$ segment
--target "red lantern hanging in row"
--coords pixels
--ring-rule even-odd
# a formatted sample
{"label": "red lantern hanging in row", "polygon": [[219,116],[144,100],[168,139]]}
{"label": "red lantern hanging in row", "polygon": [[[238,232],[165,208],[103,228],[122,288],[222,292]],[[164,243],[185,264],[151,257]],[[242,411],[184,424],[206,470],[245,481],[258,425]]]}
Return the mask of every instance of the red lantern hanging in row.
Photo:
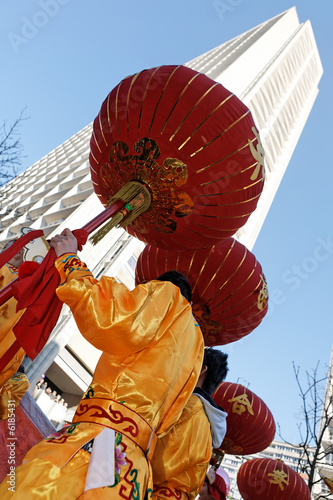
{"label": "red lantern hanging in row", "polygon": [[147,245],[138,258],[136,269],[136,284],[154,279],[168,270],[176,270],[182,273],[187,277],[192,291],[193,313],[199,323],[205,339],[205,344],[210,346],[227,344],[235,341],[252,332],[260,323],[267,312],[268,304],[268,294],[266,281],[261,266],[251,252],[243,245],[234,239],[230,238],[208,248],[178,252],[168,251]]}
{"label": "red lantern hanging in row", "polygon": [[127,229],[129,233],[146,242],[162,248],[171,248],[180,250],[210,246],[235,234],[238,229],[243,226],[257,205],[264,184],[264,154],[259,135],[249,110],[239,99],[220,84],[204,75],[184,66],[163,66],[139,72],[126,78],[115,87],[103,102],[100,112],[94,121],[90,147],[91,176],[95,191],[102,203],[107,206],[113,196],[130,181],[140,181],[150,190],[152,202],[148,210],[131,222]]}
{"label": "red lantern hanging in row", "polygon": [[311,500],[310,491],[304,480],[291,468],[286,465],[283,461],[263,458],[248,461],[241,465],[237,475],[237,482],[238,488],[243,500]]}
{"label": "red lantern hanging in row", "polygon": [[227,420],[227,430],[226,435],[221,445],[220,450],[227,454],[240,455],[238,454],[246,455],[260,452],[269,446],[274,439],[276,428],[273,416],[266,404],[254,393],[242,385],[228,382],[222,382],[213,395],[213,400],[228,413]]}

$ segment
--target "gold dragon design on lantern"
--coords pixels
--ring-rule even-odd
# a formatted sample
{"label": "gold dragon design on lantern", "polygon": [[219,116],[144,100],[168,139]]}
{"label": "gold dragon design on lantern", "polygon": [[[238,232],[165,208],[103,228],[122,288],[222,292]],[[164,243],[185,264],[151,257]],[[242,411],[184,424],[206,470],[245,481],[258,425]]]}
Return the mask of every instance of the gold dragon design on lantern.
{"label": "gold dragon design on lantern", "polygon": [[[144,234],[149,231],[148,227],[152,226],[155,231],[161,233],[173,233],[177,226],[176,218],[188,216],[192,211],[194,204],[188,193],[176,189],[186,184],[188,177],[187,165],[177,158],[165,158],[162,165],[158,162],[160,151],[158,144],[152,139],[145,137],[138,140],[134,145],[134,149],[137,154],[129,154],[129,145],[122,141],[115,141],[110,148],[109,162],[103,164],[100,169],[101,187],[105,193],[116,193],[128,182],[135,180],[144,184],[150,190],[152,202],[150,208],[131,224],[132,229]],[[112,199],[113,194],[108,194],[107,202]]]}

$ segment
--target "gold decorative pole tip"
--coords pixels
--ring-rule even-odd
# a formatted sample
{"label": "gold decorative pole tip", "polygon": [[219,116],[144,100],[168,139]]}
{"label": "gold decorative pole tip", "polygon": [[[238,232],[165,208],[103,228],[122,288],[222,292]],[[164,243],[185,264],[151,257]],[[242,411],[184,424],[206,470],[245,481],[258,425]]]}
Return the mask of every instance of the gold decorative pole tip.
{"label": "gold decorative pole tip", "polygon": [[151,196],[147,187],[142,183],[135,181],[130,181],[123,186],[112,198],[108,203],[108,207],[110,206],[118,200],[123,201],[125,205],[89,239],[93,245],[97,244],[112,228],[119,225],[124,228],[128,226],[133,220],[146,211],[147,211],[151,203]]}

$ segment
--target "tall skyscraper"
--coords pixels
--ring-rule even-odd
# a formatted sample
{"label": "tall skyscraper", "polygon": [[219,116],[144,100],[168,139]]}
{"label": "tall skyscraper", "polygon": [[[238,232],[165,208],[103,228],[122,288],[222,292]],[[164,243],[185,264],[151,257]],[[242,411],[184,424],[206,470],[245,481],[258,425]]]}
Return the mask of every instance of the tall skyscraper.
{"label": "tall skyscraper", "polygon": [[238,239],[251,250],[267,214],[318,93],[318,85],[323,71],[310,20],[300,25],[295,7],[288,10],[187,63],[193,69],[204,73],[211,78],[217,81],[237,95],[250,109],[260,133],[262,143],[265,151],[266,179],[264,190],[259,200],[258,207],[246,224],[237,234]]}
{"label": "tall skyscraper", "polygon": [[[261,135],[266,155],[266,184],[257,208],[247,223],[237,234],[237,238],[251,250],[254,244],[316,97],[322,68],[310,22],[299,24],[296,9],[292,8],[187,63],[189,67],[202,72],[234,92],[251,110]],[[89,173],[89,144],[92,128],[91,123],[32,166],[0,190],[2,205],[1,214],[0,243],[17,236],[23,226],[44,230],[45,235],[49,237],[66,227],[79,228],[103,209],[93,190]],[[89,383],[100,353],[88,344],[78,332],[68,311],[65,307],[59,321],[47,345],[33,363],[26,360],[27,373],[32,386],[43,373],[68,402],[70,406],[75,406]],[[144,244],[132,238],[120,228],[94,247],[87,243],[82,254],[96,277],[103,273],[115,276],[127,285],[132,287],[136,259]]]}

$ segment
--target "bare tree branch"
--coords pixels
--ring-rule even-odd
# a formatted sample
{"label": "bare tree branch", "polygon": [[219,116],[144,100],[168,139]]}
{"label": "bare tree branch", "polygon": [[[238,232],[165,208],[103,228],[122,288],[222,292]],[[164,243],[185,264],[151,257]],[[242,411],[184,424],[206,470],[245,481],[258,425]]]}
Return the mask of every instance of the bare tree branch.
{"label": "bare tree branch", "polygon": [[19,130],[22,121],[28,119],[24,115],[24,109],[20,114],[20,115],[11,125],[7,125],[6,119],[0,129],[0,187],[8,182],[18,175],[19,169],[20,166],[24,157],[23,152],[23,147]]}
{"label": "bare tree branch", "polygon": [[[306,381],[305,385],[301,382],[300,367],[293,364],[293,369],[301,400],[301,422],[297,424],[301,441],[297,446],[284,440],[281,434],[280,426],[278,424],[278,433],[282,440],[300,451],[297,468],[299,472],[305,473],[308,478],[307,482],[311,493],[314,485],[322,481],[319,475],[319,468],[332,462],[328,460],[333,451],[333,445],[327,445],[326,436],[329,428],[333,429],[333,394],[330,393],[332,374],[330,373],[322,377],[319,376],[319,361],[311,372],[306,371]],[[322,493],[318,498],[329,499],[331,494]]]}

